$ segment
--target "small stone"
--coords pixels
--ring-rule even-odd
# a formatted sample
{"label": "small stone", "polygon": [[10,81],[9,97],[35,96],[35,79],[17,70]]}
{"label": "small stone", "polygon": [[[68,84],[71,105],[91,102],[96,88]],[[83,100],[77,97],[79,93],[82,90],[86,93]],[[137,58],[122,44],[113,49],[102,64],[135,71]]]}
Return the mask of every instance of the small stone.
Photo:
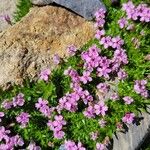
{"label": "small stone", "polygon": [[149,54],[145,56],[145,60],[150,61],[150,54]]}
{"label": "small stone", "polygon": [[102,1],[98,0],[34,0],[30,1],[34,4],[39,5],[47,5],[53,3],[53,2],[68,9],[69,9],[79,15],[87,19],[88,20],[92,20],[94,15],[97,10],[101,8],[105,10],[106,10],[106,8],[104,4],[103,5]]}

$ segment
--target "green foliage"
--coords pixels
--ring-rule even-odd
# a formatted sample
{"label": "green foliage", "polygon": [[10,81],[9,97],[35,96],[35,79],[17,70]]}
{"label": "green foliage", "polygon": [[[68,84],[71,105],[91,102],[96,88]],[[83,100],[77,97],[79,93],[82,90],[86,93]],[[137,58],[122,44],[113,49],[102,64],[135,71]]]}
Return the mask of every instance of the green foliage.
{"label": "green foliage", "polygon": [[21,20],[21,18],[25,16],[29,11],[32,6],[31,2],[29,1],[31,0],[18,0],[17,9],[14,15],[14,19],[16,23],[17,22]]}

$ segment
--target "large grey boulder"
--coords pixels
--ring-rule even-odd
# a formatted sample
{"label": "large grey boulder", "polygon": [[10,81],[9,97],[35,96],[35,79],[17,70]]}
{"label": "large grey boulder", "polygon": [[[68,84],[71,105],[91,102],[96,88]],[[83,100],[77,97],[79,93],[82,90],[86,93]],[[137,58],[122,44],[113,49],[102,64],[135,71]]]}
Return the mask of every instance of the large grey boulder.
{"label": "large grey boulder", "polygon": [[98,0],[31,0],[32,4],[37,5],[46,5],[50,4],[55,3],[66,8],[71,10],[72,11],[85,18],[88,20],[92,20],[95,12],[99,9],[101,8],[105,10],[106,10],[106,8],[104,4],[103,5],[102,1]]}

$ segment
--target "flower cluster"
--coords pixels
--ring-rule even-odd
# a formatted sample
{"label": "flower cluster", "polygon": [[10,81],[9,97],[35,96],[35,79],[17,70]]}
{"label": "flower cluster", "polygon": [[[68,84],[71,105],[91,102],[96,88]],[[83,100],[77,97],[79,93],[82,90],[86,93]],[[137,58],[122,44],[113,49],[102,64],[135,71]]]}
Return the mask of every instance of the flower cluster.
{"label": "flower cluster", "polygon": [[79,94],[78,96],[75,92],[70,94],[68,93],[63,97],[59,99],[59,108],[60,110],[65,109],[71,112],[75,112],[77,110],[78,100],[80,99]]}
{"label": "flower cluster", "polygon": [[10,109],[10,108],[19,106],[23,106],[25,102],[24,98],[24,94],[20,93],[15,97],[14,97],[12,101],[4,100],[1,106],[6,109]]}
{"label": "flower cluster", "polygon": [[124,42],[119,36],[115,37],[111,38],[113,37],[107,36],[106,37],[102,37],[100,40],[100,44],[104,46],[105,50],[106,49],[109,47],[111,47],[115,49],[120,49],[124,43]]}
{"label": "flower cluster", "polygon": [[10,133],[10,130],[5,129],[5,127],[4,126],[0,126],[0,141],[1,145],[0,143],[0,149],[3,150],[7,150],[14,149],[14,147],[21,146],[25,145],[24,144],[24,141],[23,140],[19,135],[11,136],[10,135],[11,131]]}
{"label": "flower cluster", "polygon": [[95,14],[96,22],[95,27],[103,27],[105,23],[105,15],[106,11],[102,9],[99,9]]}
{"label": "flower cluster", "polygon": [[[106,57],[100,56],[99,52],[101,51],[100,49],[96,47],[96,45],[95,45],[91,47],[90,47],[88,51],[82,52],[81,57],[84,62],[84,69],[88,71],[90,77],[90,73],[91,72],[94,70],[95,67],[97,70],[97,75],[100,77],[109,78],[109,73],[111,73],[110,64],[111,64],[111,60],[110,60]],[[90,78],[90,82],[92,79]]]}
{"label": "flower cluster", "polygon": [[98,103],[93,106],[91,105],[89,105],[83,113],[86,117],[91,118],[95,117],[95,115],[100,115],[105,116],[106,112],[108,109],[108,108],[103,101],[99,101]]}
{"label": "flower cluster", "polygon": [[124,49],[117,49],[116,51],[115,49],[114,55],[112,59],[112,70],[114,71],[118,71],[121,65],[125,65],[128,64],[128,60],[127,55]]}
{"label": "flower cluster", "polygon": [[148,97],[148,90],[146,88],[147,81],[145,80],[136,80],[134,85],[134,89],[137,94],[142,94],[140,95],[146,98]]}
{"label": "flower cluster", "polygon": [[82,143],[80,142],[76,144],[74,141],[68,140],[69,141],[65,141],[64,146],[65,150],[86,150],[82,145]]}
{"label": "flower cluster", "polygon": [[53,121],[49,120],[47,124],[48,126],[49,128],[50,126],[50,130],[51,130],[55,133],[53,134],[55,138],[60,139],[62,139],[63,138],[65,134],[62,130],[63,126],[66,125],[66,121],[64,120],[62,115],[59,115],[54,117],[55,120]]}
{"label": "flower cluster", "polygon": [[142,22],[150,22],[150,8],[145,4],[140,4],[137,6],[135,6],[132,2],[132,1],[127,2],[129,3],[124,3],[122,9],[126,12],[127,16],[127,19],[138,20],[138,19]]}
{"label": "flower cluster", "polygon": [[24,128],[25,128],[27,124],[29,121],[30,114],[29,116],[29,114],[25,112],[22,112],[16,117],[16,121],[19,123],[21,123],[21,127]]}
{"label": "flower cluster", "polygon": [[38,99],[38,103],[35,104],[35,107],[46,117],[50,117],[53,110],[54,109],[50,108],[49,109],[48,102],[47,100],[42,100],[44,99],[40,98]]}

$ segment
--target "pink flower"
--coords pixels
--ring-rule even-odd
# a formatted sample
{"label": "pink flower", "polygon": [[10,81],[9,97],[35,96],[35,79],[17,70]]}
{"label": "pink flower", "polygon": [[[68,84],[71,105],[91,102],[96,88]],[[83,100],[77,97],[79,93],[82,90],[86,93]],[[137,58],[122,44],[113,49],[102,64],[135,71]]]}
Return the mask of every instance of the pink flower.
{"label": "pink flower", "polygon": [[84,112],[83,113],[85,117],[90,118],[94,118],[95,116],[94,112],[95,114],[95,112],[94,108],[92,106],[88,106]]}
{"label": "pink flower", "polygon": [[100,126],[101,127],[105,127],[107,122],[103,119],[100,119],[102,120],[98,120],[100,121],[98,122]]}
{"label": "pink flower", "polygon": [[65,141],[64,145],[66,150],[77,150],[77,147],[74,141],[68,140],[69,141]]}
{"label": "pink flower", "polygon": [[7,145],[11,145],[14,149],[14,146],[23,146],[24,144],[24,142],[22,138],[18,135],[14,136],[10,138],[8,143],[10,143]]}
{"label": "pink flower", "polygon": [[123,9],[126,13],[127,15],[127,19],[130,19],[135,20],[140,19],[141,22],[150,22],[150,8],[145,4],[140,4],[136,7],[130,0],[128,3],[124,3],[123,6],[122,10]]}
{"label": "pink flower", "polygon": [[107,12],[103,9],[100,9],[97,11],[96,12],[94,15],[97,21],[99,18],[105,18],[105,13]]}
{"label": "pink flower", "polygon": [[11,101],[5,100],[4,100],[1,105],[1,107],[5,109],[8,109],[12,108],[13,104]]}
{"label": "pink flower", "polygon": [[48,101],[46,100],[41,99],[43,98],[39,98],[38,101],[39,102],[35,104],[35,106],[38,110],[39,109],[47,105],[48,103]]}
{"label": "pink flower", "polygon": [[26,126],[29,121],[29,119],[30,115],[28,113],[22,112],[21,114],[16,117],[16,121],[19,123],[21,123],[21,127],[23,128],[26,127]]}
{"label": "pink flower", "polygon": [[120,69],[118,73],[117,72],[118,78],[119,80],[123,80],[127,78],[128,75],[127,74],[124,70]]}
{"label": "pink flower", "polygon": [[14,107],[19,106],[23,106],[25,101],[24,98],[24,94],[20,93],[15,97],[13,99],[13,105]]}
{"label": "pink flower", "polygon": [[104,67],[101,68],[100,66],[98,69],[97,67],[97,73],[98,77],[102,77],[102,76],[107,79],[109,79],[109,72],[110,74],[112,70],[110,68]]}
{"label": "pink flower", "polygon": [[94,26],[97,27],[103,27],[105,23],[105,20],[103,18],[99,18],[99,20],[98,18]]}
{"label": "pink flower", "polygon": [[119,98],[119,97],[118,93],[115,92],[111,94],[110,99],[114,100],[118,100]]}
{"label": "pink flower", "polygon": [[112,39],[112,48],[117,48],[117,49],[121,48],[124,43],[124,41],[118,36],[113,38]]}
{"label": "pink flower", "polygon": [[134,85],[134,89],[137,94],[142,94],[140,95],[146,98],[148,97],[148,90],[146,88],[147,80],[136,80]]}
{"label": "pink flower", "polygon": [[64,137],[65,133],[62,131],[56,131],[58,130],[54,131],[54,138],[61,139]]}
{"label": "pink flower", "polygon": [[87,106],[88,103],[93,101],[93,97],[94,96],[90,95],[90,94],[87,90],[83,91],[83,93],[84,95],[80,97],[83,99],[84,104],[86,104]]}
{"label": "pink flower", "polygon": [[38,110],[39,108],[39,110],[45,117],[49,117],[51,114],[53,110],[54,109],[50,108],[49,109],[48,102],[47,100],[42,100],[44,99],[40,98],[38,99],[38,103],[35,104],[35,106]]}
{"label": "pink flower", "polygon": [[94,105],[94,107],[96,115],[100,115],[101,114],[103,116],[105,116],[106,112],[108,109],[108,108],[103,101],[100,101],[100,102]]}
{"label": "pink flower", "polygon": [[95,14],[96,21],[95,26],[96,27],[103,27],[105,23],[105,19],[104,21],[106,11],[102,9],[99,9]]}
{"label": "pink flower", "polygon": [[85,71],[84,70],[83,75],[84,76],[80,77],[80,81],[84,83],[85,85],[89,80],[89,82],[93,80],[92,79],[90,76],[91,73],[89,71]]}
{"label": "pink flower", "polygon": [[56,120],[53,121],[49,120],[47,124],[48,128],[49,126],[51,131],[52,129],[54,137],[58,139],[62,139],[64,137],[65,133],[62,131],[61,131],[63,127],[63,125],[66,125],[66,121],[62,118],[64,117],[60,115],[57,116],[57,115],[53,118]]}
{"label": "pink flower", "polygon": [[49,76],[51,73],[50,69],[46,69],[42,71],[41,71],[40,75],[40,79],[46,81],[48,81]]}
{"label": "pink flower", "polygon": [[98,137],[98,132],[92,132],[90,133],[91,139],[95,141]]}
{"label": "pink flower", "polygon": [[135,115],[134,113],[126,113],[124,117],[122,119],[123,122],[129,124],[131,124],[133,122]]}
{"label": "pink flower", "polygon": [[4,126],[0,126],[0,143],[3,139],[7,139],[8,137],[9,132],[10,134],[10,130],[6,130]]}
{"label": "pink flower", "polygon": [[96,33],[95,38],[97,39],[101,39],[102,36],[105,35],[105,30],[97,30]]}
{"label": "pink flower", "polygon": [[96,150],[105,150],[105,148],[106,148],[104,144],[98,143],[96,143]]}
{"label": "pink flower", "polygon": [[77,48],[73,45],[71,45],[67,47],[67,50],[70,56],[74,56],[76,54],[77,50]]}
{"label": "pink flower", "polygon": [[123,99],[125,103],[126,104],[130,104],[134,101],[133,98],[129,97],[130,96],[127,96],[123,97]]}
{"label": "pink flower", "polygon": [[61,59],[58,54],[56,54],[53,56],[53,60],[54,64],[58,65],[60,63]]}
{"label": "pink flower", "polygon": [[112,46],[112,38],[109,36],[105,37],[104,37],[100,40],[100,44],[104,46],[105,50],[106,49],[111,46]]}
{"label": "pink flower", "polygon": [[100,83],[97,85],[97,89],[101,92],[106,94],[109,90],[109,86],[105,83]]}
{"label": "pink flower", "polygon": [[117,49],[116,51],[115,49],[114,55],[112,61],[113,67],[112,65],[112,70],[116,70],[115,71],[119,69],[120,65],[123,64],[124,65],[128,63],[128,60],[127,55],[124,49]]}
{"label": "pink flower", "polygon": [[118,23],[121,29],[127,26],[128,22],[126,18],[120,18],[122,19],[118,20]]}
{"label": "pink flower", "polygon": [[76,145],[77,144],[73,141],[69,140],[67,141],[65,141],[64,146],[65,150],[86,150],[82,145],[82,143],[80,142]]}

